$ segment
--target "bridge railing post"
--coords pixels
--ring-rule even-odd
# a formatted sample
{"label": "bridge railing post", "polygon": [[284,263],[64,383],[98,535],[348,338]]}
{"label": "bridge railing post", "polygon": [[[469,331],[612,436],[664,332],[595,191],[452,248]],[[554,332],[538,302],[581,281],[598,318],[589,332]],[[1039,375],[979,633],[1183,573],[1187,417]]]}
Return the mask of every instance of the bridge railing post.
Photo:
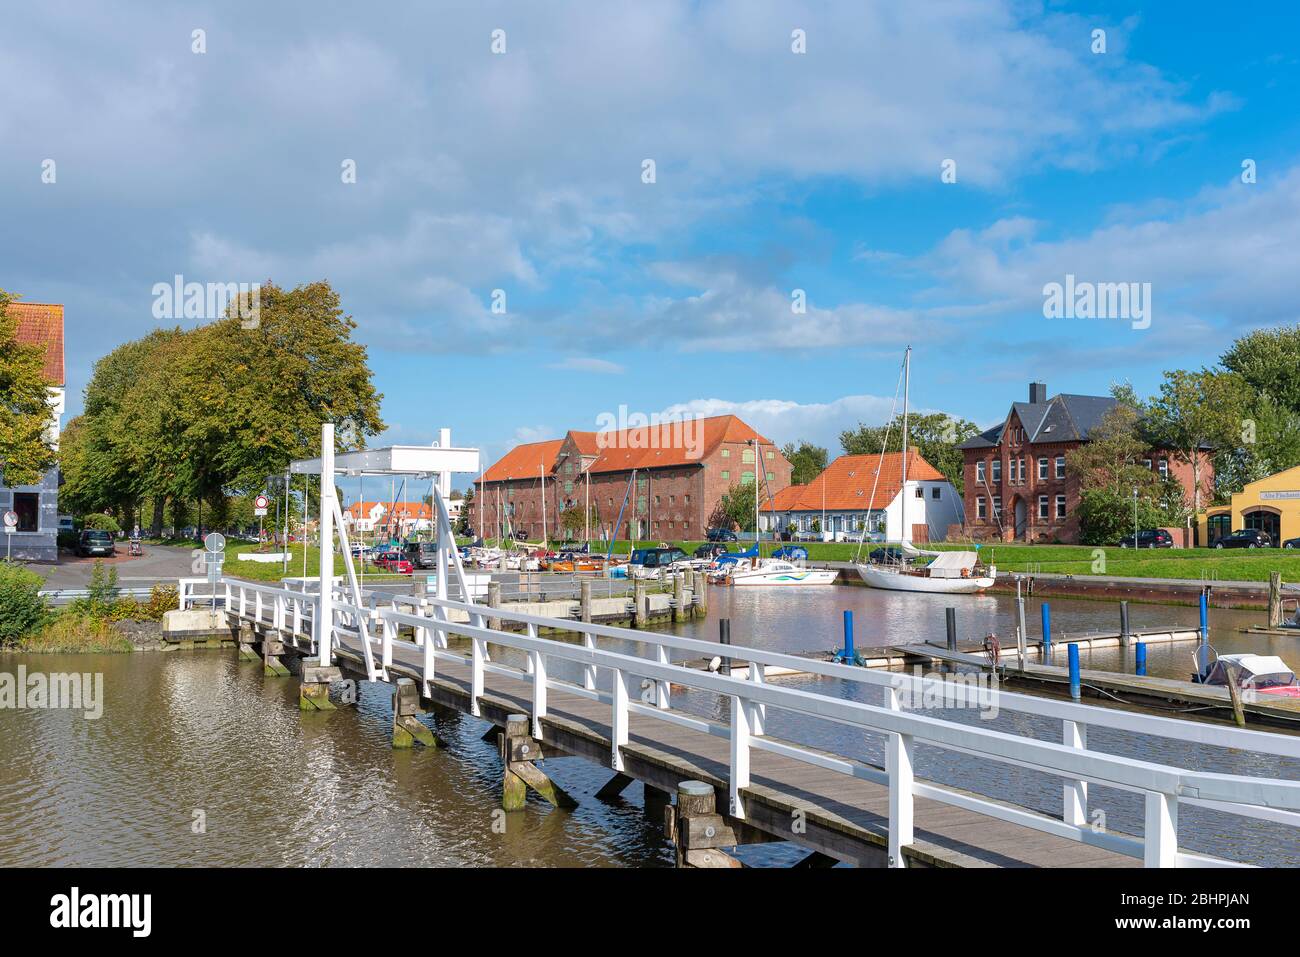
{"label": "bridge railing post", "polygon": [[[1070,779],[1065,781],[1063,787],[1064,806],[1063,811],[1063,819],[1065,823],[1080,827],[1086,826],[1087,820],[1087,781]],[[1087,749],[1087,727],[1084,723],[1071,720],[1063,720],[1063,744],[1068,747]]]}
{"label": "bridge railing post", "polygon": [[486,641],[474,635],[471,639],[471,714],[476,717],[480,716],[480,709],[479,700],[484,694],[484,667],[486,656]]}
{"label": "bridge railing post", "polygon": [[[758,702],[750,702],[750,722],[752,734],[759,737],[765,734],[764,730],[766,713],[766,705]],[[756,684],[763,684],[765,680],[764,669],[763,665],[752,661],[749,665],[749,680]]]}
{"label": "bridge railing post", "polygon": [[729,776],[730,814],[734,817],[743,820],[746,816],[741,791],[750,785],[750,766],[751,704],[735,694],[731,698],[731,722]]}
{"label": "bridge railing post", "polygon": [[538,740],[542,740],[541,719],[547,715],[547,672],[545,655],[538,651],[532,651],[529,655],[532,665],[533,682],[532,689],[532,736]]}
{"label": "bridge railing post", "polygon": [[1159,792],[1147,792],[1145,802],[1144,852],[1144,867],[1172,868],[1177,866],[1177,841],[1178,801],[1176,796]]}
{"label": "bridge railing post", "polygon": [[[584,677],[583,682],[585,690],[595,690],[596,686],[596,667],[593,665],[584,665]],[[596,646],[594,636],[588,632],[583,632],[583,643],[585,648],[589,650],[595,650]]]}
{"label": "bridge railing post", "polygon": [[614,669],[612,685],[611,764],[612,769],[620,772],[624,770],[624,763],[620,748],[627,744],[629,739],[629,675],[621,669]]}
{"label": "bridge railing post", "polygon": [[382,666],[384,671],[388,671],[392,665],[393,640],[397,626],[386,618],[381,618],[380,623],[382,630]]}
{"label": "bridge railing post", "polygon": [[[906,866],[902,850],[914,842],[914,794],[913,735],[891,732],[888,736],[886,747],[886,769],[889,781],[889,814],[888,863],[890,867],[902,868]],[[891,687],[886,690],[887,707],[891,710],[901,710],[897,690]]]}
{"label": "bridge railing post", "polygon": [[[656,707],[662,710],[668,709],[670,700],[670,681],[661,679],[655,681],[656,691]],[[656,659],[659,664],[670,665],[670,657],[667,647],[662,644],[656,644]]]}

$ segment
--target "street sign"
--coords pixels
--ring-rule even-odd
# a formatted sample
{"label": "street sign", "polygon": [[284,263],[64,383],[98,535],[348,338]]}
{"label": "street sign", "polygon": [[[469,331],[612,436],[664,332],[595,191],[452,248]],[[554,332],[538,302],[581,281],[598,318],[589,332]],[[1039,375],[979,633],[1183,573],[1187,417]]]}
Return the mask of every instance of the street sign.
{"label": "street sign", "polygon": [[211,532],[205,537],[204,542],[208,552],[220,552],[224,551],[226,544],[225,538],[222,534],[215,532]]}
{"label": "street sign", "polygon": [[11,510],[5,512],[3,516],[3,523],[8,531],[15,529],[18,523],[18,514]]}
{"label": "street sign", "polygon": [[269,505],[269,498],[264,494],[259,494],[255,500],[255,507],[254,514],[257,516],[266,516]]}

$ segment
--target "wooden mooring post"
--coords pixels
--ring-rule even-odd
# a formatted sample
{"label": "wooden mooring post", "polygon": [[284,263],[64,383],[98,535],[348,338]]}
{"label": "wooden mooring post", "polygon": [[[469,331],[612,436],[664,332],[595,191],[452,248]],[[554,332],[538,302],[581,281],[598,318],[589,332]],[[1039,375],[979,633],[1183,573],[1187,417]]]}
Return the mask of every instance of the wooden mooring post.
{"label": "wooden mooring post", "polygon": [[707,590],[707,574],[702,571],[695,571],[693,575],[692,600],[695,613],[702,617],[706,617],[708,605]]}
{"label": "wooden mooring post", "polygon": [[251,624],[246,622],[240,622],[235,630],[238,647],[238,658],[242,661],[260,661],[261,657],[255,647],[256,636]]}
{"label": "wooden mooring post", "polygon": [[337,667],[325,667],[303,663],[302,667],[299,705],[301,711],[327,711],[336,709],[329,696],[331,683],[341,680],[341,670]]}
{"label": "wooden mooring post", "polygon": [[261,644],[264,676],[271,677],[288,677],[291,673],[281,659],[285,652],[285,647],[279,632],[274,630],[269,630],[264,633]]}
{"label": "wooden mooring post", "polygon": [[685,598],[685,574],[678,574],[673,577],[673,596],[672,619],[675,623],[682,620],[686,617]]}
{"label": "wooden mooring post", "polygon": [[505,811],[521,810],[525,807],[527,790],[531,788],[557,808],[574,808],[578,803],[533,763],[544,758],[542,743],[531,736],[531,722],[527,715],[512,714],[507,717],[506,729],[498,735],[499,749],[504,766],[502,806]]}
{"label": "wooden mooring post", "polygon": [[585,623],[590,623],[592,620],[592,589],[593,587],[591,579],[583,579],[580,583],[580,620]]}
{"label": "wooden mooring post", "polygon": [[414,747],[416,742],[432,748],[437,746],[436,738],[428,726],[419,720],[418,715],[425,713],[421,707],[418,687],[412,679],[403,677],[397,680],[393,690],[393,701],[394,723],[392,738],[392,747],[398,749]]}
{"label": "wooden mooring post", "polygon": [[714,788],[706,782],[690,780],[678,784],[676,806],[665,808],[665,825],[668,837],[676,846],[676,863],[679,868],[740,868],[742,864],[720,848],[735,846],[739,843],[733,829],[716,810],[716,800]]}
{"label": "wooden mooring post", "polygon": [[1277,571],[1270,572],[1268,595],[1268,627],[1273,628],[1280,628],[1283,623],[1282,588],[1281,573]]}

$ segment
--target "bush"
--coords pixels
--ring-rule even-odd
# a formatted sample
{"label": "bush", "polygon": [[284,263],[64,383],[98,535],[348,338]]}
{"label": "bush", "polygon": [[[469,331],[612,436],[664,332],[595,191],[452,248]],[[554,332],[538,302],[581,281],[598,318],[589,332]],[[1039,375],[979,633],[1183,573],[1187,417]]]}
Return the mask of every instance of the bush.
{"label": "bush", "polygon": [[118,523],[112,516],[105,513],[92,513],[82,517],[82,529],[106,530],[116,535],[121,534],[121,529]]}
{"label": "bush", "polygon": [[178,608],[179,599],[178,590],[176,586],[159,583],[153,586],[148,602],[139,605],[137,620],[146,621],[162,621],[165,613]]}
{"label": "bush", "polygon": [[121,620],[114,617],[114,610],[118,606],[120,594],[116,569],[109,569],[106,573],[102,560],[95,560],[91,578],[87,589],[88,595],[73,602],[70,607],[76,614],[100,621]]}
{"label": "bush", "polygon": [[44,581],[39,575],[22,568],[0,562],[0,647],[11,647],[43,629],[49,617],[49,610],[44,598],[39,593]]}
{"label": "bush", "polygon": [[129,652],[133,650],[132,642],[104,621],[89,618],[70,609],[53,616],[43,628],[22,642],[22,650],[28,652],[74,653],[86,652]]}

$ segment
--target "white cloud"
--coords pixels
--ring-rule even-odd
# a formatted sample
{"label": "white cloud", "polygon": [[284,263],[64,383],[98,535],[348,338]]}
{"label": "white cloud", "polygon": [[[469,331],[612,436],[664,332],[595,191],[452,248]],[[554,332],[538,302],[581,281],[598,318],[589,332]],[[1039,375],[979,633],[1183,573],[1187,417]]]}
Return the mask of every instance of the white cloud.
{"label": "white cloud", "polygon": [[734,414],[778,445],[806,440],[827,448],[832,458],[842,452],[839,439],[842,431],[855,428],[860,424],[877,425],[885,423],[895,407],[894,398],[868,395],[849,395],[824,403],[804,403],[782,399],[760,399],[734,401],[711,398],[699,398],[676,404],[663,411],[667,414],[697,414],[707,416]]}
{"label": "white cloud", "polygon": [[550,364],[549,368],[560,370],[566,370],[588,372],[600,374],[621,374],[626,371],[624,366],[611,361],[593,357],[571,356],[559,362]]}

